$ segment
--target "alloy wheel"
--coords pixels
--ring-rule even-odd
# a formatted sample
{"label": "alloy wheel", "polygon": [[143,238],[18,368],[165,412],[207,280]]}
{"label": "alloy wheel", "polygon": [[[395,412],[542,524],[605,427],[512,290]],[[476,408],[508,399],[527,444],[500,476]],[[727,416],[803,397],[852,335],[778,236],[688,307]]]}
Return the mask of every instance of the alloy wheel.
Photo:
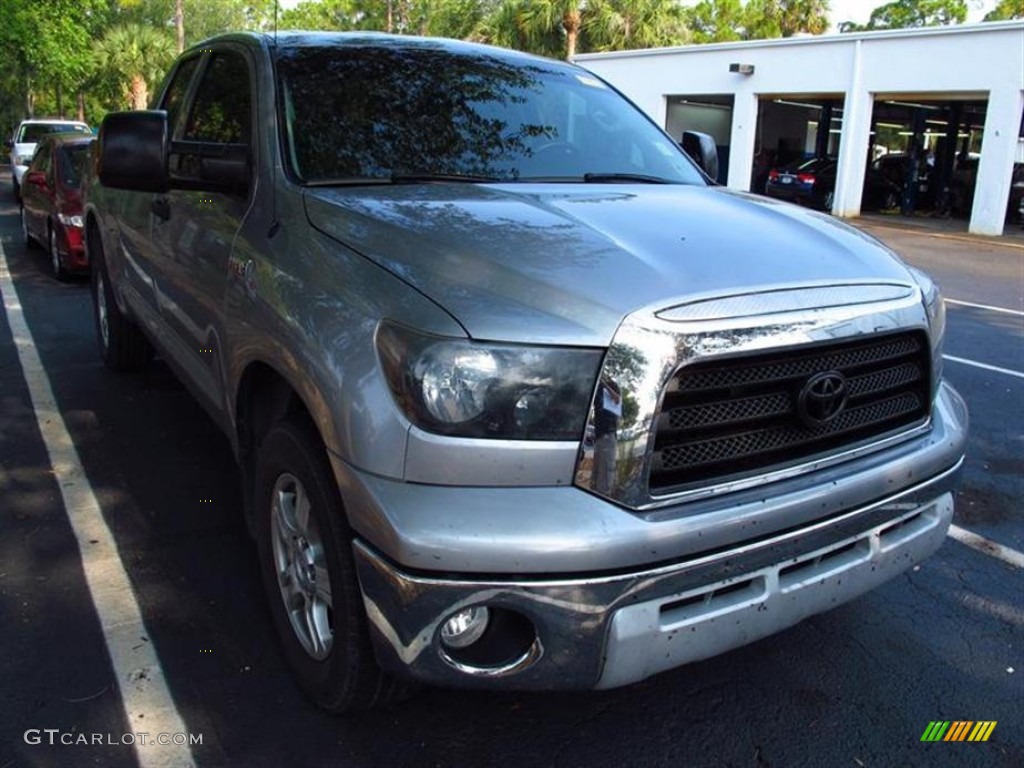
{"label": "alloy wheel", "polygon": [[271,539],[276,574],[281,596],[294,633],[307,654],[320,662],[328,656],[333,645],[333,606],[330,580],[322,537],[311,509],[310,497],[300,480],[287,472],[278,477],[273,490],[271,502]]}

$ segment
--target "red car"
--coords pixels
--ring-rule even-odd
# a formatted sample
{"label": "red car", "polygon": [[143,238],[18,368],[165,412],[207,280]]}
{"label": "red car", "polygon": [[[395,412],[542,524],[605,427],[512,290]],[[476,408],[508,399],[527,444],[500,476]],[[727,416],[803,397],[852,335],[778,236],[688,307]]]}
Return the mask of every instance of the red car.
{"label": "red car", "polygon": [[87,272],[89,266],[83,245],[83,211],[81,195],[82,181],[90,159],[93,137],[79,134],[55,134],[46,137],[41,141],[24,176],[21,192],[21,214],[23,235],[28,246],[34,241],[47,248],[51,260],[54,276],[63,281],[72,273]]}

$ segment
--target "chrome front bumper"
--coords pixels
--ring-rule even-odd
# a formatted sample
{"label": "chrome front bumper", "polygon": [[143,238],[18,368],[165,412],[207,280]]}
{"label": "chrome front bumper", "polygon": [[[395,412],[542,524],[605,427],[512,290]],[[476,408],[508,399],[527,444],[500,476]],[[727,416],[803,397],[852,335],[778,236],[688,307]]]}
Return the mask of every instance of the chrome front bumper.
{"label": "chrome front bumper", "polygon": [[[592,577],[523,579],[442,577],[410,572],[390,563],[362,541],[353,546],[378,661],[390,673],[440,685],[534,689],[577,689],[610,688],[635,682],[667,669],[714,655],[766,636],[868,591],[930,555],[941,545],[952,518],[952,494],[963,459],[936,476],[902,492],[817,523],[739,546],[655,568]],[[437,639],[441,625],[452,612],[475,604],[501,608],[526,616],[536,629],[536,641],[519,656],[495,668],[466,668],[444,655]]]}

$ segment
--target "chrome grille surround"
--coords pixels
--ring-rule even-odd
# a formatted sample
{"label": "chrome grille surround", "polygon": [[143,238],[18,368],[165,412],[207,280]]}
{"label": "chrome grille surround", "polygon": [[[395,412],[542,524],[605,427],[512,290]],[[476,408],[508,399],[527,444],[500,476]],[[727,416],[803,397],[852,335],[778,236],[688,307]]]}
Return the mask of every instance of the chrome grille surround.
{"label": "chrome grille surround", "polygon": [[[804,348],[808,345],[848,342],[896,333],[918,331],[928,335],[928,317],[919,288],[914,284],[865,282],[825,283],[761,287],[734,296],[741,296],[745,312],[724,318],[717,297],[691,297],[638,310],[625,318],[610,345],[595,392],[588,419],[587,434],[577,458],[575,485],[631,509],[644,510],[725,493],[809,472],[885,448],[927,431],[929,420],[880,437],[863,441],[794,463],[768,467],[749,477],[725,478],[685,489],[651,490],[649,481],[656,431],[666,387],[682,368],[694,364]],[[824,285],[836,305],[807,309],[808,295],[822,296]],[[686,320],[669,320],[675,306],[687,306]],[[760,295],[765,295],[765,313],[752,312]],[[697,310],[703,300],[712,309],[705,318]],[[930,381],[932,398],[940,382]]]}

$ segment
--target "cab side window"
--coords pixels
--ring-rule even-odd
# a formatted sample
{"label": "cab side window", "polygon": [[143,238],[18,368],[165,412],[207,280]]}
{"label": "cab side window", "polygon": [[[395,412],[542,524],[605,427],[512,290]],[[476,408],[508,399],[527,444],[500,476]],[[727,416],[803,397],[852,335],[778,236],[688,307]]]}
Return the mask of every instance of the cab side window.
{"label": "cab side window", "polygon": [[182,107],[191,81],[200,59],[196,56],[181,63],[174,74],[173,78],[164,95],[160,108],[168,112],[168,124],[171,135],[175,135]]}
{"label": "cab side window", "polygon": [[199,86],[194,103],[186,121],[182,139],[188,141],[224,144],[249,144],[251,135],[251,94],[249,68],[244,58],[240,55],[228,52],[213,55]]}

